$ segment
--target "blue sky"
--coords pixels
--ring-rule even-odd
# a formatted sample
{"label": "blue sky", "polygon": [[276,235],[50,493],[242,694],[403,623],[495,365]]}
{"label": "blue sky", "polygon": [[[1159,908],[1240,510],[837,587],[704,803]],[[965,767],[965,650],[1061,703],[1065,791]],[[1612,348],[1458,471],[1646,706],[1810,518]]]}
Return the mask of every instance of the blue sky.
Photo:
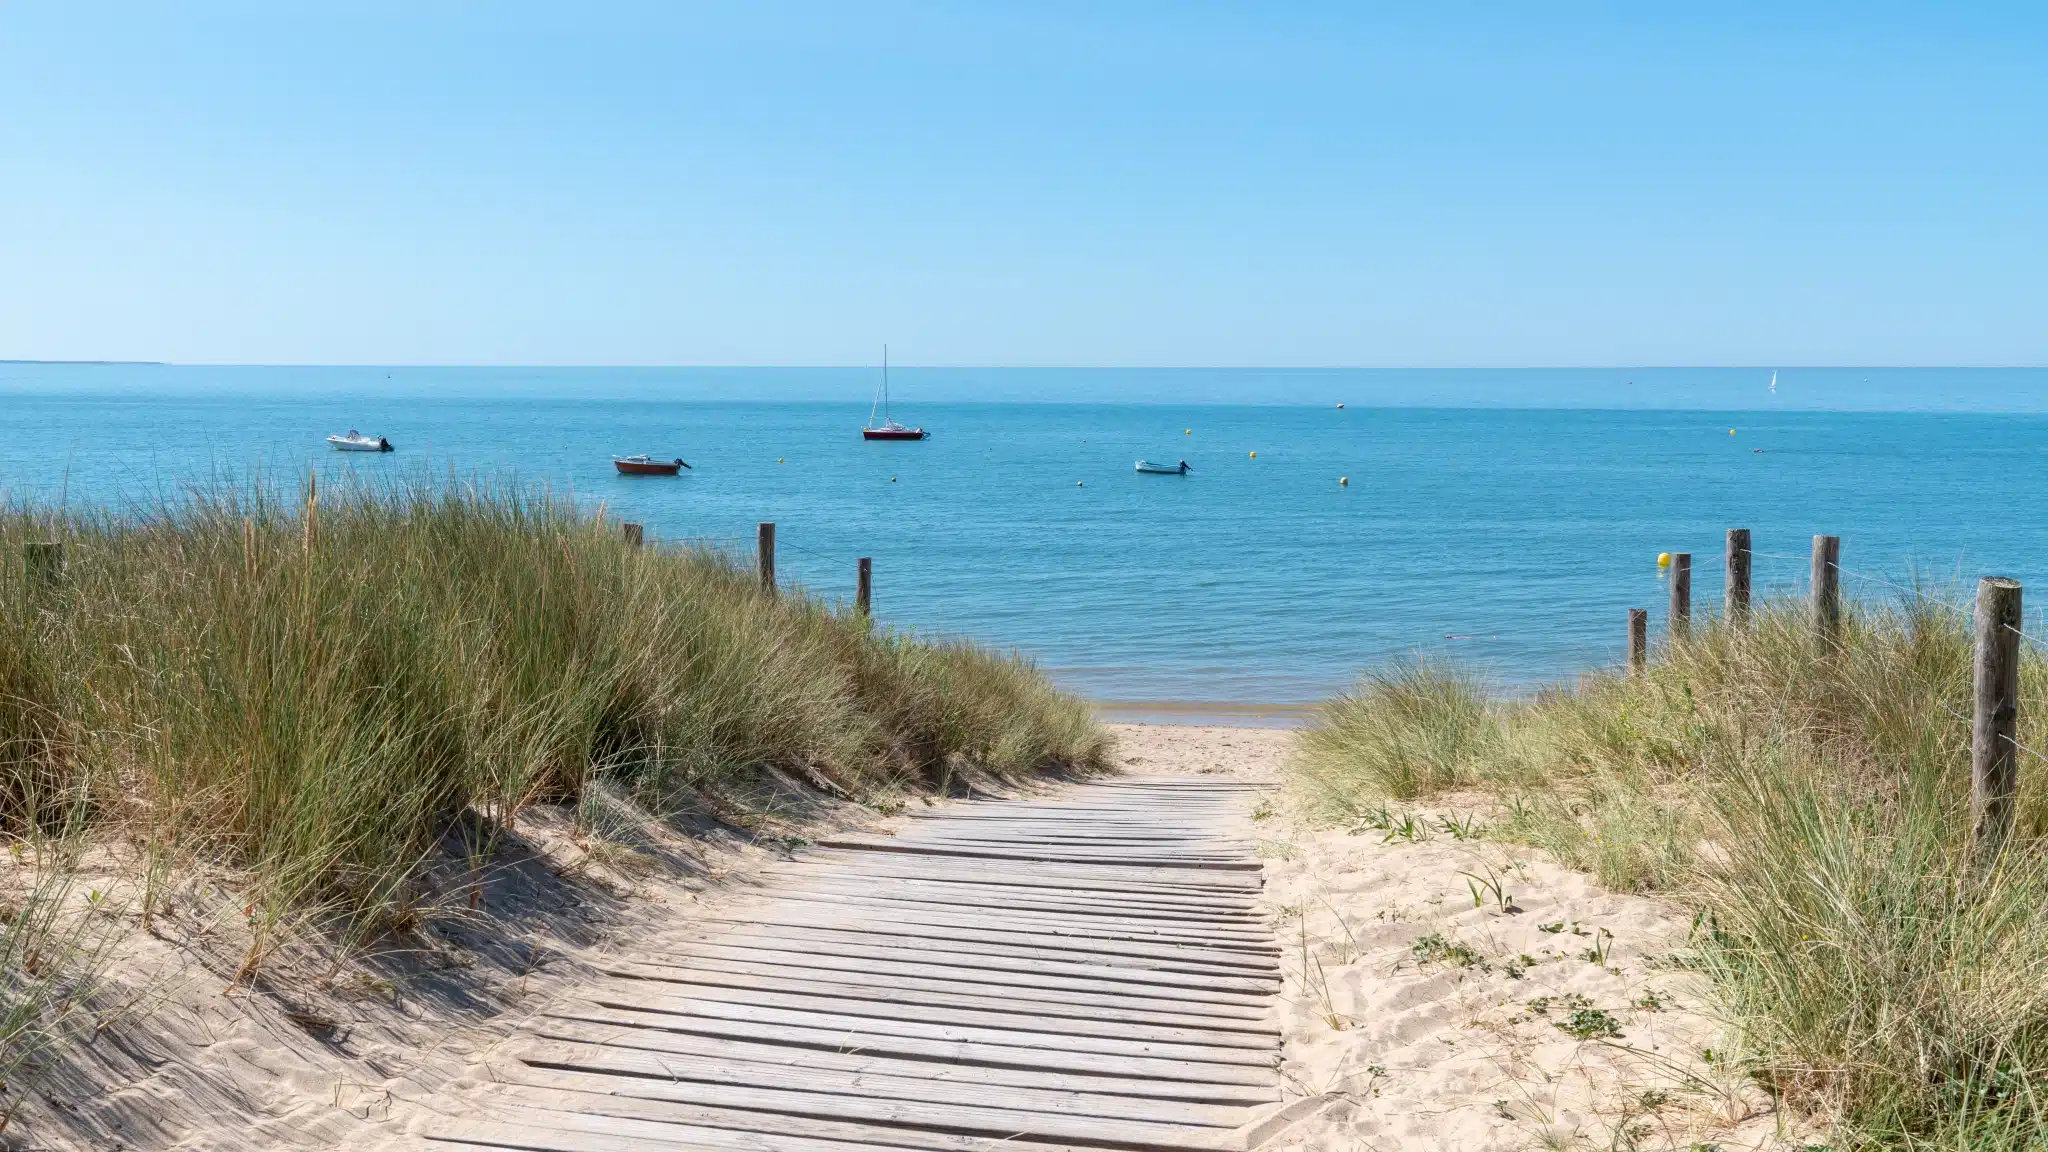
{"label": "blue sky", "polygon": [[887,340],[905,363],[998,365],[1230,365],[2047,364],[2048,24],[2035,5],[1717,4],[1646,20],[1676,6],[961,2],[956,3],[500,4],[0,4],[0,356],[256,363],[859,364]]}

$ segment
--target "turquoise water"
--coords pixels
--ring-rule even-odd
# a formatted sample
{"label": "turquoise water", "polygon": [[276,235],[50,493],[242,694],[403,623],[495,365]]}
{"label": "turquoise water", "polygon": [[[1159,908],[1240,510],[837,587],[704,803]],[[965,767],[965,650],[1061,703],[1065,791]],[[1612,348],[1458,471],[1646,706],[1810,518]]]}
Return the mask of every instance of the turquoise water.
{"label": "turquoise water", "polygon": [[[1696,603],[1718,604],[1723,530],[1744,525],[1755,532],[1759,586],[1797,589],[1812,533],[1839,533],[1851,592],[1882,597],[1919,576],[1945,583],[1996,570],[2048,587],[2048,415],[1977,412],[1427,407],[1178,403],[965,403],[927,374],[910,373],[896,414],[935,430],[922,444],[863,443],[870,373],[850,369],[686,379],[687,388],[635,371],[480,372],[287,369],[77,369],[0,365],[0,489],[14,497],[120,507],[175,497],[185,483],[254,470],[383,473],[428,467],[544,481],[669,540],[696,539],[749,548],[757,520],[779,523],[779,571],[830,597],[850,596],[856,556],[875,557],[877,614],[891,623],[1024,649],[1070,686],[1105,701],[1305,702],[1329,694],[1367,665],[1416,651],[1469,659],[1506,684],[1529,684],[1620,659],[1626,608],[1664,606],[1656,552],[1693,552]],[[1927,394],[1987,407],[2040,396],[2043,373],[1926,378]],[[1069,399],[1151,394],[1155,375],[1076,371],[1048,376]],[[638,451],[686,457],[696,469],[675,480],[616,477],[609,456]],[[385,457],[330,453],[320,438],[352,426],[390,437],[401,450]],[[859,396],[858,402],[704,400],[701,393],[790,393],[789,381]],[[1475,384],[1457,374],[1415,373],[1397,390],[1425,401]],[[1138,457],[1192,464],[1188,477],[1136,476]],[[1375,398],[1373,379],[1324,376],[1316,387]],[[1510,374],[1521,394],[1558,400],[1558,388]],[[1902,396],[1914,382],[1893,373],[1886,386]]]}

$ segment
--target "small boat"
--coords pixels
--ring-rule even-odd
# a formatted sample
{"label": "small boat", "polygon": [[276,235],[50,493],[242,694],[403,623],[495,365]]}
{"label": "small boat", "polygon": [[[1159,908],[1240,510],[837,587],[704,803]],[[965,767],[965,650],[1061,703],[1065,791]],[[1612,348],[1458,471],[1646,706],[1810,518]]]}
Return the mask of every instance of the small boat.
{"label": "small boat", "polygon": [[1136,473],[1144,474],[1183,475],[1190,472],[1191,468],[1184,459],[1174,464],[1159,464],[1140,459],[1135,466]]}
{"label": "small boat", "polygon": [[[888,375],[888,355],[886,344],[883,350],[883,368],[880,386],[867,423],[862,430],[864,440],[874,441],[909,440],[921,440],[928,437],[928,433],[921,427],[908,427],[892,419],[889,414]],[[878,426],[874,423],[877,409],[882,413],[884,423]]]}
{"label": "small boat", "polygon": [[614,458],[614,465],[621,475],[656,475],[671,476],[678,475],[680,470],[691,468],[681,457],[665,460],[653,459],[645,454]]}
{"label": "small boat", "polygon": [[365,436],[353,428],[344,436],[328,436],[325,440],[337,450],[363,452],[390,452],[394,450],[393,445],[383,436]]}

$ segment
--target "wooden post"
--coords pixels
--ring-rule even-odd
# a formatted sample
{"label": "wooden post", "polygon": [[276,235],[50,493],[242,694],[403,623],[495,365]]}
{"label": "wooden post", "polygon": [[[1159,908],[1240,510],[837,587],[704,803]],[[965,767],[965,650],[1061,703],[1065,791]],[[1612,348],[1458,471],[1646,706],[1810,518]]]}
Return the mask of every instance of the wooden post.
{"label": "wooden post", "polygon": [[1972,850],[1979,864],[1988,864],[1997,856],[2010,830],[2016,805],[2017,777],[2017,720],[2019,693],[2022,585],[2005,577],[1985,577],[1980,580],[1975,607],[1974,711],[1972,729]]}
{"label": "wooden post", "polygon": [[1750,615],[1752,552],[1750,529],[1728,529],[1726,541],[1726,571],[1724,609],[1724,618],[1729,625],[1740,628],[1746,626]]}
{"label": "wooden post", "polygon": [[1810,584],[1810,611],[1814,632],[1823,640],[1831,642],[1838,638],[1840,623],[1839,561],[1840,557],[1840,538],[1835,536],[1815,535],[1812,542]]}
{"label": "wooden post", "polygon": [[624,538],[627,544],[636,549],[643,546],[644,538],[644,531],[642,523],[626,522],[622,526]]}
{"label": "wooden post", "polygon": [[757,565],[763,588],[772,595],[776,590],[775,567],[775,524],[771,522],[760,522],[757,531]]}
{"label": "wooden post", "polygon": [[56,541],[29,541],[24,544],[24,564],[28,585],[37,588],[52,587],[61,581],[64,567],[63,544]]}
{"label": "wooden post", "polygon": [[1647,661],[1647,609],[1633,608],[1628,611],[1628,666],[1631,674],[1640,674],[1645,670]]}
{"label": "wooden post", "polygon": [[856,611],[864,617],[871,614],[872,573],[872,560],[868,557],[860,557],[857,561]]}
{"label": "wooden post", "polygon": [[1683,639],[1689,635],[1690,621],[1690,592],[1691,558],[1690,553],[1675,553],[1672,557],[1668,623],[1668,630],[1673,640]]}

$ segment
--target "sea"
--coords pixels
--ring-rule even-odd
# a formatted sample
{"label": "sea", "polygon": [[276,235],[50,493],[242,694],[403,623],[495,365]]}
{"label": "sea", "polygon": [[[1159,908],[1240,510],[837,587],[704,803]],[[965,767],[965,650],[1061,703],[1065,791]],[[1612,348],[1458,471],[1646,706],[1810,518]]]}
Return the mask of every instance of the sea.
{"label": "sea", "polygon": [[[1923,589],[1961,600],[1983,573],[2008,574],[2048,592],[2048,371],[2025,369],[902,369],[891,371],[892,415],[932,432],[922,443],[865,443],[876,368],[763,369],[287,367],[0,363],[0,496],[12,502],[145,513],[213,483],[452,475],[540,485],[619,521],[642,521],[653,541],[752,550],[758,522],[776,523],[778,575],[830,600],[851,598],[858,557],[873,558],[876,617],[893,627],[1015,649],[1114,716],[1287,724],[1367,671],[1410,659],[1452,660],[1514,693],[1623,660],[1627,609],[1645,606],[1661,631],[1668,593],[1658,553],[1691,553],[1696,612],[1719,606],[1725,529],[1751,529],[1759,593],[1801,594],[1814,534],[1839,535],[1848,594],[1883,602]],[[617,476],[613,454],[682,456],[693,467],[675,479]],[[391,439],[387,455],[333,453],[323,438],[353,428]],[[1187,475],[1137,475],[1136,460],[1189,464]]]}

